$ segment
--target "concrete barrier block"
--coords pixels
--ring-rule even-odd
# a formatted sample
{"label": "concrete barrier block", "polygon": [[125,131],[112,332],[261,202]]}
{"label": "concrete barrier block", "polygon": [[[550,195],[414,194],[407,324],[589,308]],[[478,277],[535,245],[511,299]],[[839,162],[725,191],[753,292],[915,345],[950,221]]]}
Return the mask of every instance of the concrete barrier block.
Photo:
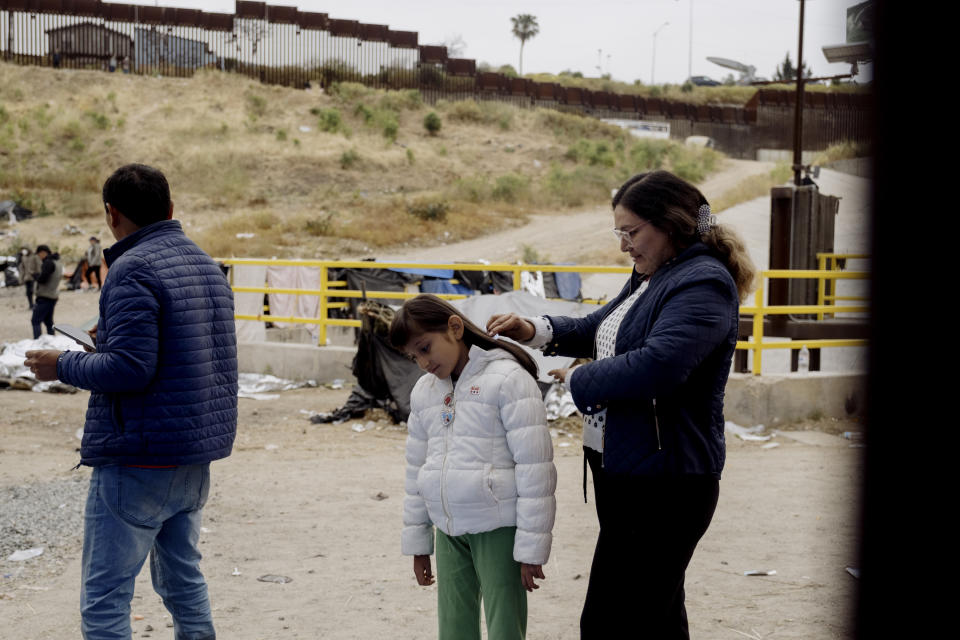
{"label": "concrete barrier block", "polygon": [[237,345],[240,372],[270,374],[286,379],[299,380],[313,379],[321,384],[338,379],[353,381],[351,366],[356,351],[355,347],[339,346],[318,347],[311,345],[271,342],[248,342]]}
{"label": "concrete barrier block", "polygon": [[760,424],[771,426],[778,423],[823,417],[846,418],[862,416],[866,407],[866,374],[859,373],[809,372],[788,374],[755,376],[750,374],[731,374],[726,389],[724,412],[726,419],[745,426]]}

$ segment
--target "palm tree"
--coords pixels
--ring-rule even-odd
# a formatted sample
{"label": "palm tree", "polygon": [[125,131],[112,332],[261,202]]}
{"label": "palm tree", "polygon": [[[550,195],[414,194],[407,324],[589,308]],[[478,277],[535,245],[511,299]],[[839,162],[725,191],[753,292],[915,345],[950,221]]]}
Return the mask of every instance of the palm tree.
{"label": "palm tree", "polygon": [[513,35],[521,41],[519,64],[519,75],[522,76],[522,62],[523,48],[526,40],[536,36],[539,32],[539,27],[536,17],[530,14],[519,14],[511,19],[513,25],[512,30]]}

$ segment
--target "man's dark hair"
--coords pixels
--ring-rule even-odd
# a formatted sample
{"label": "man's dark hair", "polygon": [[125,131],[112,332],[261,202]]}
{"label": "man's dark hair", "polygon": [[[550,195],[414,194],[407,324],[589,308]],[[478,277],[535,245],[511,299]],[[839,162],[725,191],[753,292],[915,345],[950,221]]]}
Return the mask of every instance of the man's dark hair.
{"label": "man's dark hair", "polygon": [[143,164],[128,164],[117,169],[104,183],[102,193],[104,203],[108,203],[139,227],[143,227],[153,223],[167,219],[171,202],[169,186],[164,174],[157,169]]}
{"label": "man's dark hair", "polygon": [[43,251],[47,252],[48,254],[52,252],[47,244],[42,244],[37,246],[36,253]]}

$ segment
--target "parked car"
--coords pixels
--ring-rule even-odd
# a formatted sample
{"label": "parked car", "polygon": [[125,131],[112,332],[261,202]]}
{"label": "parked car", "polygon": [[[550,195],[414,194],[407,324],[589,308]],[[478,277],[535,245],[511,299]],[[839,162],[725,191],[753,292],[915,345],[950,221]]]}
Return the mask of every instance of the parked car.
{"label": "parked car", "polygon": [[688,79],[691,83],[697,86],[720,86],[721,83],[706,76],[693,76]]}

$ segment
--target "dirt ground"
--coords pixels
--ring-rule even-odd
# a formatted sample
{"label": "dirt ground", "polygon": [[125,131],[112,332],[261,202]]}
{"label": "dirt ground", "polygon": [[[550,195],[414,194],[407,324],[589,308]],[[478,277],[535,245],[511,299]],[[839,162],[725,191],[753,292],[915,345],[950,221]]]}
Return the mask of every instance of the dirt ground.
{"label": "dirt ground", "polygon": [[[287,391],[274,400],[241,400],[238,436],[233,456],[213,464],[213,487],[207,508],[201,550],[220,637],[239,640],[305,638],[435,637],[436,594],[415,584],[409,559],[399,555],[399,537],[404,469],[404,430],[381,419],[371,431],[355,432],[352,421],[339,425],[312,425],[302,411],[326,411],[341,405],[349,391],[321,389]],[[697,550],[687,574],[687,600],[692,636],[703,638],[851,638],[851,609],[857,581],[845,569],[856,566],[856,514],[861,450],[836,434],[862,428],[859,424],[825,421],[792,426],[774,437],[775,449],[730,437],[719,506],[713,523]],[[575,639],[597,528],[594,504],[583,504],[581,489],[582,458],[577,437],[561,435],[553,440],[559,476],[558,511],[553,550],[541,589],[530,597],[530,639]],[[89,474],[89,468],[72,469],[78,460],[76,430],[81,427],[87,394],[60,395],[0,390],[0,488]],[[60,550],[19,564],[0,558],[0,637],[42,640],[78,637],[79,530],[57,544]],[[151,588],[147,570],[139,577],[133,607],[135,637],[170,637],[168,614]],[[22,290],[0,290],[0,307],[6,311],[0,342],[29,336]],[[78,322],[95,313],[97,293],[64,292],[57,319]],[[284,585],[256,580],[267,573],[293,578]],[[749,570],[777,571],[774,576],[744,577]]]}
{"label": "dirt ground", "polygon": [[[203,562],[220,637],[242,640],[268,638],[427,638],[435,636],[436,589],[416,586],[409,561],[398,552],[404,468],[404,430],[380,419],[373,430],[355,433],[352,421],[339,425],[312,425],[300,410],[330,410],[344,401],[347,390],[307,389],[282,393],[276,400],[241,400],[240,426],[233,456],[213,464],[213,483],[202,536]],[[717,514],[689,567],[686,589],[692,636],[704,638],[850,638],[850,611],[856,581],[844,568],[855,565],[855,513],[860,451],[838,436],[820,431],[796,431],[775,436],[776,449],[731,438]],[[585,592],[597,527],[593,503],[584,505],[581,493],[582,459],[575,436],[553,439],[559,476],[557,519],[553,551],[541,589],[530,597],[530,639],[577,639],[577,619]],[[60,395],[2,391],[0,486],[40,482],[73,474],[89,475],[89,469],[70,470],[78,462],[76,430],[81,424],[86,394]],[[62,565],[46,567],[31,579],[0,579],[0,591],[11,596],[0,601],[4,637],[39,640],[78,637],[79,530]],[[135,637],[170,637],[165,627],[170,618],[151,588],[146,569],[139,578],[133,606]],[[287,575],[292,581],[283,585],[256,580],[266,574]],[[745,577],[748,570],[776,570],[776,576]]]}

